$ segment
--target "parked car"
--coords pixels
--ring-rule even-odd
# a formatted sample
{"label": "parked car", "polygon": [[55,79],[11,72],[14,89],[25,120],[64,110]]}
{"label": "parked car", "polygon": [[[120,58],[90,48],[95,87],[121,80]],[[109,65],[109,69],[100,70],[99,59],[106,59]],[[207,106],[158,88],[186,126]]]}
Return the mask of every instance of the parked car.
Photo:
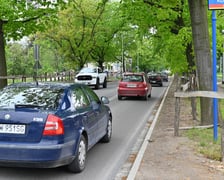
{"label": "parked car", "polygon": [[108,97],[104,97],[99,98],[92,89],[85,85],[80,84],[50,83],[20,83],[7,86],[0,93],[0,166],[50,168],[66,165],[71,172],[77,173],[84,170],[86,163],[87,151],[99,141],[106,142],[110,141],[112,133],[112,114],[110,108],[105,104],[109,103]]}
{"label": "parked car", "polygon": [[76,83],[80,83],[85,84],[89,86],[93,86],[96,88],[94,89],[99,89],[99,86],[102,85],[104,89],[105,88],[107,87],[107,73],[102,71],[102,69],[98,67],[85,67],[80,70],[80,71],[75,77],[75,81]]}
{"label": "parked car", "polygon": [[119,83],[117,92],[118,94],[118,100],[121,100],[123,96],[124,97],[131,97],[135,96],[138,97],[142,97],[146,100],[148,100],[149,97],[151,97],[151,92],[152,88],[146,75],[144,74],[146,73],[124,73]]}
{"label": "parked car", "polygon": [[148,76],[149,80],[152,85],[156,85],[163,86],[163,80],[160,73],[152,73],[148,74]]}

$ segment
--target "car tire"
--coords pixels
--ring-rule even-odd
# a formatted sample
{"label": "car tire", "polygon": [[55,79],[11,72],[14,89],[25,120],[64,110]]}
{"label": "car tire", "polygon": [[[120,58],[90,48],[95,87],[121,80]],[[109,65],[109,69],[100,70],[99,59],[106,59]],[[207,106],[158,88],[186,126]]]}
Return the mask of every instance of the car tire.
{"label": "car tire", "polygon": [[144,97],[144,101],[145,99],[147,102],[148,98],[148,96],[147,93]]}
{"label": "car tire", "polygon": [[122,96],[118,95],[118,100],[122,100]]}
{"label": "car tire", "polygon": [[78,173],[82,172],[85,168],[87,152],[87,145],[85,137],[82,134],[78,145],[77,153],[75,158],[68,166],[68,170],[74,173]]}
{"label": "car tire", "polygon": [[106,133],[102,139],[101,138],[101,142],[106,143],[110,142],[112,135],[112,118],[110,117],[108,121]]}
{"label": "car tire", "polygon": [[103,84],[103,88],[107,88],[107,79],[105,77]]}
{"label": "car tire", "polygon": [[100,85],[98,77],[96,81],[95,89],[99,89],[99,85]]}

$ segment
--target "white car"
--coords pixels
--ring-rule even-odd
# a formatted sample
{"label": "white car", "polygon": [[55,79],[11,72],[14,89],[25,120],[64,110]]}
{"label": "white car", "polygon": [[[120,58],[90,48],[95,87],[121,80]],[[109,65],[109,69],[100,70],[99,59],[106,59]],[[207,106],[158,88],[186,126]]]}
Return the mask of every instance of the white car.
{"label": "white car", "polygon": [[102,85],[104,89],[105,88],[107,87],[107,74],[104,72],[103,72],[101,68],[97,67],[85,67],[80,70],[80,71],[75,77],[75,82],[78,83],[85,84],[89,86],[93,86],[96,88],[94,89],[99,89],[99,86]]}

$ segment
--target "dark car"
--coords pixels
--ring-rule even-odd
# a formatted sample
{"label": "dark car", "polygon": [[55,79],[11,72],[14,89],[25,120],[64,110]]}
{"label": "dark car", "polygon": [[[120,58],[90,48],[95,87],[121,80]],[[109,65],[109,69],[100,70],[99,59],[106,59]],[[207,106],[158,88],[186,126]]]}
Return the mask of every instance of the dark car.
{"label": "dark car", "polygon": [[52,83],[20,83],[16,84],[10,85],[0,91],[0,166],[50,168],[66,165],[71,172],[80,172],[85,169],[87,151],[99,141],[106,142],[110,142],[112,131],[112,114],[110,108],[104,104],[109,103],[108,97],[103,97],[99,98],[92,89],[85,85],[78,84]]}
{"label": "dark car", "polygon": [[144,74],[146,73],[124,73],[119,83],[117,93],[118,91],[118,99],[121,100],[123,96],[124,97],[142,97],[146,100],[148,100],[148,97],[151,97],[151,90],[152,88],[146,75]]}
{"label": "dark car", "polygon": [[163,86],[163,81],[162,77],[160,73],[152,73],[148,74],[148,76],[149,80],[152,85]]}
{"label": "dark car", "polygon": [[160,74],[162,78],[162,79],[164,82],[168,82],[168,74],[164,72],[161,72]]}

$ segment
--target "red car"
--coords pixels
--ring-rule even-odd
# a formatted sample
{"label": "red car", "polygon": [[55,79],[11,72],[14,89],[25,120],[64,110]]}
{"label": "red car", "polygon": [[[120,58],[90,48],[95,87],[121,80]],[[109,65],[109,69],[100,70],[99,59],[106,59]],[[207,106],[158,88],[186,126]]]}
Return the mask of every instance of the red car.
{"label": "red car", "polygon": [[142,97],[146,100],[148,100],[149,97],[151,97],[151,92],[152,88],[150,83],[149,82],[148,77],[144,74],[146,73],[124,73],[121,80],[120,80],[117,92],[118,92],[118,100],[121,100],[123,96],[124,97]]}

